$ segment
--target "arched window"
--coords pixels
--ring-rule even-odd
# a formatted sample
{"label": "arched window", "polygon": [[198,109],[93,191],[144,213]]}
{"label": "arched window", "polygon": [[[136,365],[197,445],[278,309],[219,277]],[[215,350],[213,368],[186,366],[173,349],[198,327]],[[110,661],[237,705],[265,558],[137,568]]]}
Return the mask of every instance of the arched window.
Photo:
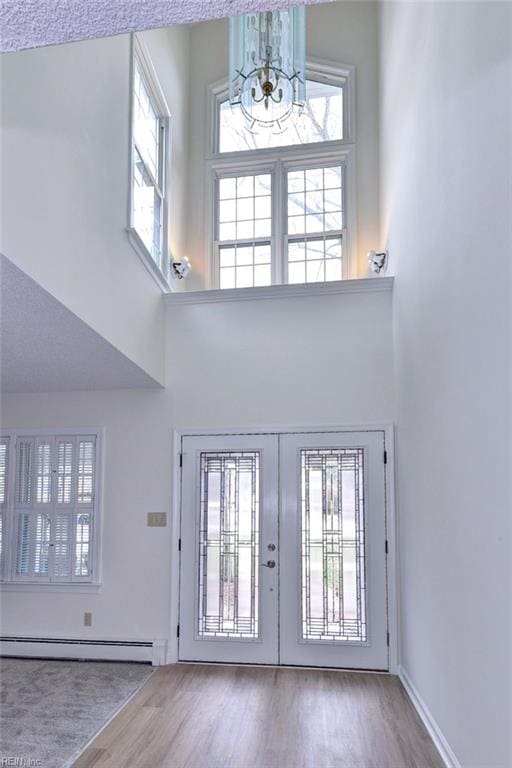
{"label": "arched window", "polygon": [[241,110],[237,107],[232,108],[227,98],[219,103],[219,149],[220,153],[315,143],[343,139],[343,86],[308,79],[306,88],[307,98],[302,114],[285,132],[278,134],[263,130],[253,133],[248,130]]}
{"label": "arched window", "polygon": [[349,253],[354,229],[350,224],[354,216],[351,158],[354,144],[353,121],[353,68],[319,64],[308,68],[306,104],[302,113],[283,133],[277,134],[262,129],[255,133],[249,131],[239,108],[229,104],[225,82],[212,87],[212,143],[208,161],[211,177],[214,287],[227,288],[255,287],[279,283],[301,283],[339,280],[350,277]]}

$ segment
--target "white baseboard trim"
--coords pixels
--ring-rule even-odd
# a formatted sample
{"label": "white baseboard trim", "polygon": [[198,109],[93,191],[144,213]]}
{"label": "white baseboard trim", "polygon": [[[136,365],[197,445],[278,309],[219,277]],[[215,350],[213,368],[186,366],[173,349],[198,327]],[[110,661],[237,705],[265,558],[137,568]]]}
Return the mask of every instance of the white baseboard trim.
{"label": "white baseboard trim", "polygon": [[419,716],[424,724],[446,767],[447,768],[462,768],[461,765],[436,721],[427,707],[404,667],[400,665],[398,673],[399,678]]}
{"label": "white baseboard trim", "polygon": [[67,659],[150,662],[154,666],[159,666],[166,663],[167,649],[167,641],[162,639],[148,640],[139,640],[67,638],[19,636],[5,636],[0,638],[0,656]]}

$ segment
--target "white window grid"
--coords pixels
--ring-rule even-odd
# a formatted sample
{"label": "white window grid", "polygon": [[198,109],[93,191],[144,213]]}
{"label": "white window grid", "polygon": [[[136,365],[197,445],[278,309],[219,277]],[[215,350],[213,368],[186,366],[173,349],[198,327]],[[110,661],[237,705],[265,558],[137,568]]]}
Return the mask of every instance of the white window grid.
{"label": "white window grid", "polygon": [[[355,228],[353,213],[354,207],[353,201],[354,187],[347,181],[354,176],[351,148],[346,147],[328,154],[314,150],[300,153],[295,146],[294,152],[287,153],[285,159],[281,157],[283,150],[255,151],[261,157],[255,157],[253,163],[216,160],[211,162],[212,184],[212,194],[209,229],[213,251],[212,256],[212,283],[215,288],[220,288],[221,250],[227,247],[271,244],[271,284],[288,283],[288,245],[302,241],[312,243],[322,241],[328,245],[336,241],[340,244],[342,271],[340,279],[348,279],[351,275],[350,254],[354,247],[353,235]],[[338,166],[341,170],[341,227],[301,234],[288,234],[288,191],[287,184],[288,172],[320,169]],[[270,174],[272,191],[271,208],[271,237],[220,240],[219,235],[220,204],[219,183],[223,179],[253,174]]]}
{"label": "white window grid", "polygon": [[[238,284],[239,275],[245,271],[249,271],[258,284],[258,267],[264,267],[270,278],[269,282],[273,280],[274,267],[272,257],[275,223],[273,212],[273,195],[275,180],[275,173],[273,167],[260,167],[244,173],[227,171],[218,175],[215,182],[216,215],[215,228],[216,264],[219,286],[223,285],[222,275],[230,272],[231,267],[223,265],[223,254],[228,255],[235,260],[234,269],[235,284],[231,287],[245,287]],[[225,201],[234,209],[233,231],[226,236],[222,231],[226,224],[230,227],[232,222],[223,221],[222,207]],[[221,191],[223,183],[231,181],[235,183],[235,198],[225,199]],[[258,219],[256,209],[260,198],[269,198],[270,210],[266,211],[264,216]],[[252,195],[239,188],[240,179],[253,178]],[[240,202],[254,207],[252,217],[245,213],[240,220],[238,214]],[[240,228],[239,223],[243,226],[252,225],[252,234],[238,236]],[[239,254],[244,254],[244,264],[239,264]]]}
{"label": "white window grid", "polygon": [[[285,244],[283,256],[283,272],[284,282],[315,282],[333,279],[345,279],[350,276],[345,254],[347,237],[346,214],[346,167],[334,156],[332,161],[293,163],[286,164],[283,182],[285,186],[284,194],[286,198],[285,207]],[[318,214],[308,214],[305,212],[296,218],[304,218],[304,231],[289,232],[289,198],[292,193],[288,185],[289,177],[295,172],[305,175],[304,197],[308,191],[308,172],[320,172],[321,184],[315,191],[322,194],[322,206]],[[290,268],[292,264],[303,263],[298,259],[294,261],[290,256],[294,245],[304,245],[304,280],[290,279]],[[327,181],[327,170],[340,168],[339,187],[334,187],[335,182]],[[322,217],[323,227],[319,228],[314,227],[309,231],[308,216]],[[326,201],[331,190],[339,199],[339,207],[332,205],[332,211]],[[327,255],[334,247],[339,255],[335,265]],[[338,226],[327,226],[327,218],[332,213]],[[328,266],[337,266],[336,272],[329,276]],[[309,259],[309,253],[315,247],[314,259]],[[318,255],[319,246],[323,252],[323,258]],[[310,271],[310,266],[314,266],[314,272]],[[319,270],[319,274],[313,273]]]}
{"label": "white window grid", "polygon": [[[64,430],[57,432],[41,430],[9,430],[9,434],[2,434],[0,442],[8,444],[5,502],[1,506],[3,542],[1,579],[3,583],[24,584],[29,588],[50,585],[63,586],[98,585],[100,581],[100,539],[102,430]],[[19,537],[22,524],[29,529],[32,560],[35,564],[37,543],[48,547],[48,573],[17,573]],[[94,445],[91,494],[84,494],[79,471],[79,445],[91,441]],[[75,552],[83,544],[84,524],[78,519],[83,515],[88,516],[88,573],[81,572],[83,565],[76,569]],[[21,477],[18,456],[21,444],[30,446],[30,495],[26,491],[26,486],[20,482]],[[59,446],[63,444],[73,444],[73,466],[70,472],[59,459]],[[50,458],[50,472],[46,471],[46,461],[38,461],[38,446],[49,446],[49,452],[43,451],[44,456]],[[59,558],[68,557],[68,573],[59,573]],[[57,535],[64,527],[67,532],[67,542]],[[62,552],[67,544],[67,553]],[[68,485],[70,493],[65,492]]]}

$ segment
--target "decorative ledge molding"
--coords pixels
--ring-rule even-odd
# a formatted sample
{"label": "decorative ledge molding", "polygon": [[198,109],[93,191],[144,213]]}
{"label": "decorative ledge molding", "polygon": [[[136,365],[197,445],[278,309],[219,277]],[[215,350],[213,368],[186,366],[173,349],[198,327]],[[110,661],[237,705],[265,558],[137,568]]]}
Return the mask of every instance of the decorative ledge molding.
{"label": "decorative ledge molding", "polygon": [[167,305],[171,306],[189,304],[198,304],[275,299],[302,297],[311,297],[335,294],[373,292],[389,292],[393,290],[394,277],[377,277],[373,278],[354,279],[321,283],[299,284],[281,284],[261,287],[174,292],[165,294],[164,299]]}

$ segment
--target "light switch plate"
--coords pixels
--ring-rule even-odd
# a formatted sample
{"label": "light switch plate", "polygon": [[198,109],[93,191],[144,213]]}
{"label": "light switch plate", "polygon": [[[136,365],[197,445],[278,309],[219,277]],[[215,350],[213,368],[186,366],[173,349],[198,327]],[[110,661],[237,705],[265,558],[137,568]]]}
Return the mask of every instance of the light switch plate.
{"label": "light switch plate", "polygon": [[90,612],[84,612],[84,626],[88,626],[88,627],[92,626],[92,613]]}
{"label": "light switch plate", "polygon": [[167,527],[167,514],[164,512],[155,512],[153,513],[147,513],[147,527]]}

